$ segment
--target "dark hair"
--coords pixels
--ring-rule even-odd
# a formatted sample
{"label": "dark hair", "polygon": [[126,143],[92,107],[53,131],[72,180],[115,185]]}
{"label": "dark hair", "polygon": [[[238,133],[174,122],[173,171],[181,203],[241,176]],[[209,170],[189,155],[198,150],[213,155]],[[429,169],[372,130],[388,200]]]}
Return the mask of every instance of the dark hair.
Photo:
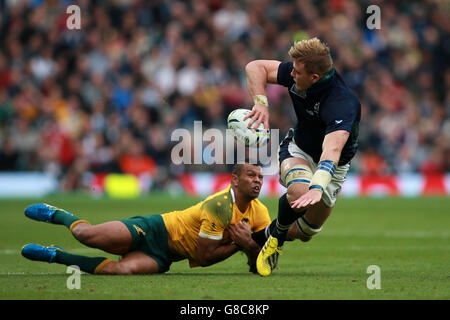
{"label": "dark hair", "polygon": [[247,159],[242,163],[237,163],[233,166],[232,170],[232,174],[238,175],[239,176],[245,164],[250,164],[256,166],[260,166],[261,168],[261,164],[257,161],[256,163],[251,163],[253,162]]}

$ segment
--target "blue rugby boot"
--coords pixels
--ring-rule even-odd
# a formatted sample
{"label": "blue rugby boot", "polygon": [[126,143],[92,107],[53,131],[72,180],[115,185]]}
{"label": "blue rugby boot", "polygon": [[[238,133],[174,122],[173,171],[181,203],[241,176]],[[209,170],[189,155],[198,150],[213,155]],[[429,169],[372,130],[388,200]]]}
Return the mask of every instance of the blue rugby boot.
{"label": "blue rugby boot", "polygon": [[56,257],[57,251],[63,251],[62,247],[54,246],[43,246],[36,244],[29,244],[22,247],[21,254],[26,258],[30,260],[37,261],[52,263],[54,262]]}
{"label": "blue rugby boot", "polygon": [[57,212],[63,213],[68,215],[73,216],[73,214],[63,209],[58,208],[47,204],[45,203],[38,203],[40,204],[35,204],[28,206],[25,210],[25,215],[29,218],[34,220],[46,222],[53,223],[53,215]]}

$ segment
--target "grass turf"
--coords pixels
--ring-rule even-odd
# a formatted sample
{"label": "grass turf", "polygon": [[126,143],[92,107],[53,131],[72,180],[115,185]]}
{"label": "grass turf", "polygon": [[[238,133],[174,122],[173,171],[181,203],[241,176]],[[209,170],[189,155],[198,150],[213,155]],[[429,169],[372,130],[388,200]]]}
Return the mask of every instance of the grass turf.
{"label": "grass turf", "polygon": [[[23,211],[28,204],[43,201],[66,209],[94,224],[137,215],[156,214],[184,208],[196,203],[199,199],[184,197],[171,198],[167,195],[155,195],[132,200],[95,199],[85,196],[71,195],[35,200],[0,200],[0,299],[158,299],[166,300],[216,299],[259,300],[274,299],[279,300],[302,299],[450,299],[449,263],[450,259],[450,198],[366,198],[340,199],[332,214],[319,235],[307,244],[298,241],[286,243],[283,254],[280,258],[279,267],[271,276],[265,278],[249,273],[245,256],[239,252],[225,261],[206,268],[189,268],[186,261],[175,262],[167,274],[144,276],[101,276],[81,274],[81,289],[68,290],[66,283],[69,276],[66,272],[66,266],[29,261],[20,255],[20,249],[25,244],[33,242],[46,245],[57,244],[72,253],[96,256],[116,257],[97,250],[85,247],[73,239],[65,227],[31,221],[24,216]],[[368,290],[366,283],[369,276],[366,269],[371,265],[378,265],[381,271],[381,289]],[[261,199],[268,207],[272,217],[276,217],[277,199]]]}

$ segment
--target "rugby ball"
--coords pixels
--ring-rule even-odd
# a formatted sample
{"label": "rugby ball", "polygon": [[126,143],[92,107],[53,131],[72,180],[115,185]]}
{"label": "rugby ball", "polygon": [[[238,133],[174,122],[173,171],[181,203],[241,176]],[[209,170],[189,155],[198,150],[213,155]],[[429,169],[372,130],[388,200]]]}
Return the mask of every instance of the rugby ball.
{"label": "rugby ball", "polygon": [[230,113],[227,120],[227,125],[228,129],[232,130],[233,135],[235,139],[239,142],[243,144],[247,147],[261,147],[267,144],[270,138],[270,130],[264,128],[263,122],[260,124],[256,130],[250,129],[249,130],[248,125],[251,120],[251,118],[244,120],[244,117],[248,115],[251,111],[248,109],[236,109]]}

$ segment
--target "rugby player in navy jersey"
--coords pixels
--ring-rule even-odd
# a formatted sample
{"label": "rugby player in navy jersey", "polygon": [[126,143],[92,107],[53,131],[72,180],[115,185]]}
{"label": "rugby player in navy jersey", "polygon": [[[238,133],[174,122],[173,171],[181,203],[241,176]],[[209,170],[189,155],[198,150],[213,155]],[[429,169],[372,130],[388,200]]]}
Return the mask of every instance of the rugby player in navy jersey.
{"label": "rugby player in navy jersey", "polygon": [[317,38],[296,42],[289,51],[292,62],[283,62],[272,60],[258,60],[252,61],[246,65],[247,86],[255,104],[247,117],[252,117],[248,127],[255,128],[261,123],[269,130],[269,106],[266,94],[266,87],[268,83],[281,85],[287,88],[297,117],[297,124],[291,128],[279,147],[280,183],[287,188],[287,192],[279,199],[277,218],[266,230],[253,235],[254,239],[265,243],[257,259],[257,272],[264,277],[270,275],[278,262],[278,258],[290,227],[295,223],[297,232],[295,237],[305,242],[321,231],[322,226],[330,214],[350,166],[350,161],[355,155],[358,145],[358,134],[361,111],[360,101],[345,83],[334,67],[329,47]]}

